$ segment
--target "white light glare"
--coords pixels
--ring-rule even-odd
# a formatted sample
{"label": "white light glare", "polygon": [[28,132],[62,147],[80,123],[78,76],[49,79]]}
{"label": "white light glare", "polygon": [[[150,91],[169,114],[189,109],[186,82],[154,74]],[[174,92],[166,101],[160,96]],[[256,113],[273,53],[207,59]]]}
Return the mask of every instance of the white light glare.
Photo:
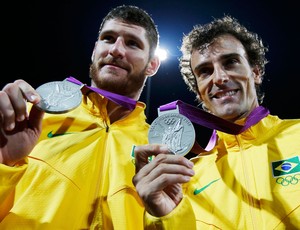
{"label": "white light glare", "polygon": [[161,48],[157,48],[155,53],[159,58],[162,62],[163,61],[167,59],[167,51],[166,50]]}

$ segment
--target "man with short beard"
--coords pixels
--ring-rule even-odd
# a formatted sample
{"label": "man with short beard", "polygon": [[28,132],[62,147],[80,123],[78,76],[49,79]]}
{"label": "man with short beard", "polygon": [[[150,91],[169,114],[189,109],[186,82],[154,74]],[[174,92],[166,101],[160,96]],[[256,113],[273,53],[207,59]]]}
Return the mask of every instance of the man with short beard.
{"label": "man with short beard", "polygon": [[[90,69],[91,86],[84,85],[76,79],[71,77],[66,79],[68,84],[81,85],[82,101],[79,106],[65,113],[44,113],[43,108],[40,104],[44,99],[24,80],[18,80],[5,86],[0,93],[1,132],[0,139],[0,172],[1,176],[0,193],[0,229],[142,229],[144,208],[132,183],[135,167],[132,152],[134,146],[147,143],[147,135],[149,126],[146,122],[145,104],[138,101],[147,78],[154,75],[161,64],[155,53],[158,44],[159,34],[152,18],[143,10],[137,7],[124,5],[112,9],[104,18],[99,30],[99,35],[94,47]],[[53,103],[44,107],[47,109],[53,105],[61,105],[62,101],[54,96]],[[56,87],[57,93],[72,87]],[[29,113],[25,108],[29,106]],[[75,95],[69,94],[69,98]]]}

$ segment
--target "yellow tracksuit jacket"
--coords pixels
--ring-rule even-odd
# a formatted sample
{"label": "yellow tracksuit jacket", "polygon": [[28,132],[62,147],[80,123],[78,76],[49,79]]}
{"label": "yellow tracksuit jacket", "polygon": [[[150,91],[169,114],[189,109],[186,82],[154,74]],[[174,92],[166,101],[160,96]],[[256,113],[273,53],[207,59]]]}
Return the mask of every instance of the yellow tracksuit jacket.
{"label": "yellow tracksuit jacket", "polygon": [[60,229],[64,230],[95,229],[120,229],[125,230],[142,229],[144,209],[132,183],[132,178],[135,172],[134,159],[132,155],[133,146],[147,143],[147,135],[149,127],[144,113],[145,103],[139,102],[134,110],[126,117],[110,125],[106,110],[107,99],[93,92],[87,96],[83,96],[83,103],[73,111],[60,115],[45,114],[42,133],[38,144],[27,159],[25,164],[17,167],[10,167],[0,164],[0,230],[7,230],[47,229],[52,230]]}
{"label": "yellow tracksuit jacket", "polygon": [[192,159],[194,163],[195,176],[187,183],[183,185],[184,191],[184,198],[176,208],[166,216],[159,218],[154,217],[146,213],[145,217],[146,229],[186,229],[190,230],[199,229],[239,229],[243,230],[300,229],[300,120],[295,119],[287,120],[282,120],[275,116],[269,115],[255,125],[238,135],[234,135],[218,132],[218,143],[212,151]]}

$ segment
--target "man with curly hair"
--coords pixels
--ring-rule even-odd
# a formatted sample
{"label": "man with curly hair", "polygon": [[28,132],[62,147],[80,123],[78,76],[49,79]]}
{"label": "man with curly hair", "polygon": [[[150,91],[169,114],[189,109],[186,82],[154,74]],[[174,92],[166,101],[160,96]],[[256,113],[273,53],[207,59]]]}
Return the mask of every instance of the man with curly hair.
{"label": "man with curly hair", "polygon": [[[267,61],[265,55],[267,48],[257,34],[250,31],[233,17],[227,15],[204,25],[196,25],[190,33],[184,36],[181,49],[182,55],[180,61],[181,73],[190,90],[194,92],[210,120],[216,128],[214,147],[209,149],[205,148],[192,149],[197,156],[189,160],[181,155],[172,154],[167,146],[155,144],[135,147],[136,165],[136,173],[133,180],[139,194],[143,201],[147,211],[144,216],[146,229],[300,229],[300,123],[300,119],[284,120],[275,115],[271,115],[267,109],[261,105],[264,95],[261,89]],[[156,156],[148,161],[151,155]]]}

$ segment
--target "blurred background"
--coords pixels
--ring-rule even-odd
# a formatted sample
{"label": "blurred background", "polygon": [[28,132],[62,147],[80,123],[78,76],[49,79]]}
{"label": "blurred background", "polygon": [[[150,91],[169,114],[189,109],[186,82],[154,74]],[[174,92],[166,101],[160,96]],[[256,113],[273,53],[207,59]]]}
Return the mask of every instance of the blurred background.
{"label": "blurred background", "polygon": [[143,8],[154,18],[160,33],[160,46],[167,50],[168,58],[162,62],[160,69],[156,75],[147,81],[141,100],[147,103],[147,116],[150,123],[157,117],[157,108],[162,105],[178,99],[191,104],[196,105],[194,93],[189,92],[180,75],[178,64],[178,59],[181,54],[179,50],[183,34],[187,34],[196,24],[206,23],[217,17],[221,17],[228,14],[236,18],[249,29],[259,34],[269,49],[267,56],[269,62],[266,67],[266,74],[264,84],[266,95],[263,105],[269,108],[272,114],[275,114],[282,118],[300,118],[299,96],[300,96],[298,66],[299,68],[299,24],[298,11],[295,3],[257,0],[206,0],[154,0],[150,1],[118,0],[101,1],[91,0],[80,1],[62,0],[58,1],[12,1],[2,8],[6,15],[2,23],[4,40],[3,49],[5,57],[3,75],[1,79],[1,88],[7,83],[19,78],[24,79],[36,88],[40,85],[49,81],[63,80],[67,77],[72,76],[89,85],[90,81],[88,75],[90,59],[97,36],[99,26],[102,19],[109,10],[117,5],[126,4],[136,5]]}

